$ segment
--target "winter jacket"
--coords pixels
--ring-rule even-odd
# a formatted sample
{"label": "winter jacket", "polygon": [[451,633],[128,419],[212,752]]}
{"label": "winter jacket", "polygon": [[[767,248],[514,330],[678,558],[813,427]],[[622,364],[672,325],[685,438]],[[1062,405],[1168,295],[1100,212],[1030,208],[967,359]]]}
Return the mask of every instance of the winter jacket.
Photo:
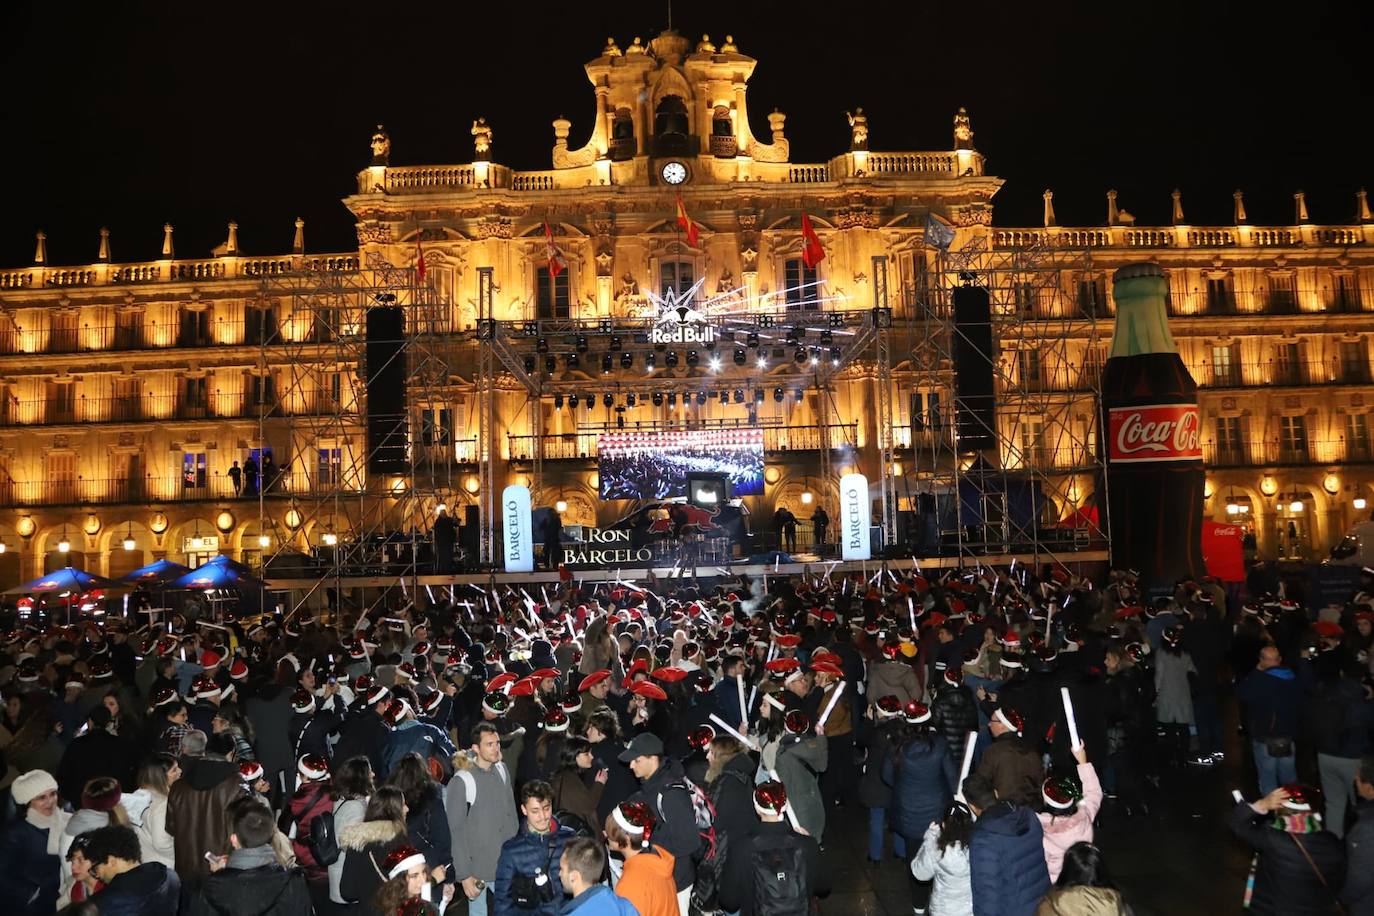
{"label": "winter jacket", "polygon": [[1356,806],[1357,819],[1354,825],[1347,831],[1345,839],[1347,859],[1346,880],[1340,896],[1347,908],[1348,916],[1374,916],[1374,801],[1364,799]]}
{"label": "winter jacket", "polygon": [[597,806],[604,791],[604,785],[594,779],[595,771],[577,772],[570,770],[561,770],[555,773],[550,783],[554,793],[554,802],[555,810],[576,816],[592,829],[595,835],[603,822],[597,820]]}
{"label": "winter jacket", "polygon": [[1181,651],[1174,652],[1166,648],[1155,655],[1156,718],[1159,723],[1191,724],[1194,718],[1189,679],[1190,674],[1197,675],[1191,656]]}
{"label": "winter jacket", "polygon": [[889,757],[883,764],[883,780],[893,787],[893,796],[888,815],[893,831],[912,843],[920,839],[931,824],[939,821],[945,808],[956,789],[958,773],[943,738],[931,736],[929,741],[917,735],[908,741],[895,757]]}
{"label": "winter jacket", "polygon": [[749,754],[741,752],[730,758],[722,767],[720,772],[706,789],[716,812],[714,827],[717,837],[742,837],[759,822],[752,803],[753,777],[756,767]]}
{"label": "winter jacket", "polygon": [[236,765],[228,761],[209,758],[187,758],[182,761],[183,776],[170,788],[167,805],[166,830],[174,839],[175,870],[182,882],[194,886],[210,874],[204,854],[226,855],[229,850],[228,838],[232,828],[227,806],[245,794]]}
{"label": "winter jacket", "polygon": [[1027,742],[1010,732],[1006,732],[992,740],[979,761],[975,771],[992,782],[1000,798],[1018,805],[1028,806],[1033,810],[1040,806],[1042,785],[1044,777],[1042,758]]}
{"label": "winter jacket", "polygon": [[969,853],[971,887],[974,911],[979,916],[1032,916],[1039,901],[1050,887],[1043,848],[1042,830],[1033,810],[1001,799],[978,817],[971,837]]}
{"label": "winter jacket", "polygon": [[[824,726],[826,738],[836,738],[850,735],[853,731],[850,709],[850,705],[854,692],[846,686],[845,692],[835,704]],[[830,704],[838,684],[828,686],[819,692],[819,709],[823,712]]]}
{"label": "winter jacket", "polygon": [[371,904],[372,897],[384,882],[383,873],[385,858],[390,851],[400,845],[410,845],[404,833],[390,821],[362,821],[339,830],[337,834],[340,850],[344,857],[344,866],[340,879],[339,891],[342,898],[352,903],[347,912],[355,916],[376,916]]}
{"label": "winter jacket", "polygon": [[251,868],[235,868],[231,854],[230,864],[205,880],[199,893],[192,901],[190,916],[295,916],[311,912],[311,900],[303,874],[297,869],[287,869],[274,862]]}
{"label": "winter jacket", "polygon": [[828,764],[828,744],[824,738],[812,737],[798,740],[785,739],[776,757],[775,766],[778,777],[786,789],[789,803],[800,825],[819,842],[823,836],[826,820],[826,811],[819,787],[820,773],[824,772]]}
{"label": "winter jacket", "polygon": [[1365,700],[1362,685],[1354,679],[1342,677],[1333,681],[1319,681],[1308,702],[1307,713],[1303,720],[1319,753],[1348,759],[1359,759],[1368,751],[1371,727],[1374,723],[1374,706]]}
{"label": "winter jacket", "polygon": [[[327,812],[332,812],[334,803],[328,781],[303,783],[288,801],[289,821],[295,825],[295,833],[292,842],[293,852],[308,881],[314,882],[327,879],[326,867],[316,862],[309,845],[313,822],[318,817]],[[283,824],[283,832],[290,835],[289,824]]]}
{"label": "winter jacket", "polygon": [[98,893],[91,898],[101,916],[177,916],[180,895],[180,882],[176,872],[159,863],[143,863],[117,876]]}
{"label": "winter jacket", "polygon": [[818,842],[814,837],[796,834],[785,819],[777,822],[760,822],[755,827],[728,850],[725,875],[720,884],[719,900],[720,908],[726,912],[738,912],[740,916],[755,916],[754,851],[776,847],[782,841],[800,844],[803,854],[803,873],[801,877],[806,889],[806,898],[825,891],[826,876],[822,872]]}
{"label": "winter jacket", "polygon": [[[490,884],[495,880],[499,855],[503,843],[515,835],[519,828],[519,817],[509,774],[503,761],[485,770],[475,764],[467,753],[455,756],[455,774],[445,788],[444,803],[451,843],[450,852],[454,868],[449,876],[458,881],[474,876]],[[470,784],[473,788],[470,805],[468,790]]]}
{"label": "winter jacket", "polygon": [[[495,879],[492,884],[493,896],[489,911],[492,916],[559,916],[564,905],[563,892],[560,877],[560,858],[566,842],[574,836],[571,830],[553,823],[551,833],[539,835],[531,832],[523,819],[518,832],[501,845]],[[511,884],[515,875],[536,876],[541,873],[547,875],[552,886],[552,899],[547,903],[530,910],[517,908],[511,898]]]}
{"label": "winter jacket", "polygon": [[278,773],[294,774],[296,762],[290,738],[289,728],[294,713],[290,700],[291,691],[273,684],[268,686],[257,696],[251,697],[246,701],[245,714],[252,725],[256,739],[255,749],[269,781],[275,781]]}
{"label": "winter jacket", "polygon": [[438,758],[449,759],[456,753],[456,749],[446,734],[432,726],[410,718],[403,722],[391,733],[385,754],[383,770],[377,772],[380,777],[390,773],[402,757],[411,752],[417,752],[423,760],[427,760],[431,754]]}
{"label": "winter jacket", "polygon": [[[49,829],[40,828],[29,822],[22,811],[18,818],[11,821],[0,835],[0,897],[6,902],[6,910],[18,916],[50,916],[56,909],[61,879],[62,861],[59,856],[48,852]],[[60,821],[53,829],[62,830]]]}
{"label": "winter jacket", "polygon": [[92,779],[98,777],[110,777],[116,779],[125,791],[132,789],[135,761],[127,743],[102,729],[97,729],[72,740],[64,753],[55,777],[58,783],[61,797],[74,804],[79,804],[84,786]]}
{"label": "winter jacket", "polygon": [[[333,812],[336,838],[344,828],[364,821],[368,798],[337,800]],[[346,854],[342,847],[336,861],[327,867],[331,900],[339,904],[345,903],[339,889],[343,871],[343,866]]]}
{"label": "winter jacket", "polygon": [[1083,788],[1083,797],[1073,814],[1066,816],[1056,816],[1048,809],[1037,814],[1044,832],[1044,848],[1047,866],[1051,882],[1057,881],[1063,866],[1064,856],[1069,847],[1079,842],[1092,843],[1094,838],[1093,822],[1102,804],[1103,792],[1094,767],[1090,763],[1077,765],[1077,773]]}
{"label": "winter jacket", "polygon": [[349,716],[340,730],[340,735],[334,749],[335,759],[341,762],[359,756],[366,756],[371,764],[374,774],[383,772],[385,761],[385,752],[390,739],[390,731],[381,718],[371,707]]}
{"label": "winter jacket", "polygon": [[1301,704],[1301,689],[1294,671],[1283,666],[1263,670],[1255,669],[1237,685],[1237,696],[1243,707],[1249,736],[1255,742],[1274,737],[1292,738],[1297,736]]}
{"label": "winter jacket", "polygon": [[1119,891],[1112,889],[1079,885],[1061,889],[1057,888],[1050,891],[1035,910],[1035,916],[1130,916],[1131,910],[1125,903]]}
{"label": "winter jacket", "polygon": [[892,729],[885,723],[874,724],[871,720],[861,718],[856,743],[866,749],[866,760],[859,780],[858,797],[860,804],[867,808],[888,808],[892,799],[892,787],[881,779],[884,762],[895,752],[892,742]]}
{"label": "winter jacket", "polygon": [[[1233,832],[1259,854],[1250,912],[1256,916],[1330,913],[1333,909],[1333,894],[1342,887],[1346,874],[1346,852],[1341,840],[1326,830],[1299,836],[1276,828],[1272,815],[1258,815],[1248,802],[1240,802],[1233,811],[1230,824]],[[1325,888],[1304,855],[1300,843],[1325,880]]]}
{"label": "winter jacket", "polygon": [[615,894],[626,899],[640,916],[678,916],[679,912],[674,877],[674,857],[660,846],[653,844],[649,849],[625,860],[620,880],[615,886]]}
{"label": "winter jacket", "polygon": [[597,822],[603,824],[613,808],[629,798],[638,790],[638,782],[633,773],[624,762],[619,761],[618,756],[625,748],[621,742],[606,738],[592,745],[592,752],[595,760],[594,767],[598,769],[605,768],[608,772],[608,778],[597,807]]}
{"label": "winter jacket", "polygon": [[580,894],[563,904],[562,913],[566,915],[575,913],[579,916],[641,916],[630,902],[612,891],[608,886],[598,884],[590,887]]}
{"label": "winter jacket", "polygon": [[903,661],[884,661],[870,667],[865,696],[871,704],[886,695],[896,696],[901,703],[921,699],[922,692],[915,670]]}
{"label": "winter jacket", "polygon": [[152,801],[144,812],[142,822],[135,828],[139,838],[143,862],[157,861],[171,868],[175,867],[174,839],[166,830],[168,800],[166,796],[150,789]]}
{"label": "winter jacket", "polygon": [[653,835],[659,843],[675,857],[675,882],[679,892],[694,884],[695,870],[693,859],[699,849],[701,839],[696,823],[692,800],[688,791],[670,786],[681,786],[686,780],[679,762],[669,759],[662,759],[659,769],[643,783],[639,792],[633,798],[646,803],[655,815],[658,824]]}
{"label": "winter jacket", "polygon": [[436,784],[427,801],[408,812],[406,822],[408,835],[411,842],[425,857],[430,869],[441,865],[452,868],[452,861],[450,828],[440,787]]}
{"label": "winter jacket", "polygon": [[[712,710],[725,722],[736,728],[744,719],[741,709],[742,705],[739,695],[738,680],[733,677],[722,677],[712,690],[710,697]],[[746,703],[750,687],[746,682],[745,689]]]}
{"label": "winter jacket", "polygon": [[979,730],[979,721],[976,701],[972,691],[966,686],[953,687],[944,685],[937,691],[931,704],[932,728],[944,738],[951,758],[961,763],[969,732]]}
{"label": "winter jacket", "polygon": [[927,829],[921,846],[911,863],[912,874],[917,880],[934,882],[927,912],[931,916],[974,916],[968,847],[958,843],[949,844],[942,852],[939,847],[940,825],[933,822]]}

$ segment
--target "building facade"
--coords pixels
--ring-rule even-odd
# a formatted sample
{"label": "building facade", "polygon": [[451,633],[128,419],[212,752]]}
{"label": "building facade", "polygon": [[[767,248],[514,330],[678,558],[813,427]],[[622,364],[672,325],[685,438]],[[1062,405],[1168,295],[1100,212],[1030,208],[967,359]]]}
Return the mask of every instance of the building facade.
{"label": "building facade", "polygon": [[[67,563],[114,576],[162,556],[190,564],[219,551],[249,562],[279,550],[307,551],[370,531],[426,524],[422,518],[387,518],[388,505],[422,516],[440,502],[457,511],[512,481],[532,484],[536,505],[560,505],[567,523],[606,525],[629,507],[597,498],[596,435],[611,430],[743,425],[764,429],[767,490],[745,502],[756,517],[785,504],[805,520],[819,503],[835,514],[835,479],[847,467],[893,481],[898,509],[911,507],[923,476],[922,441],[948,436],[952,367],[922,355],[935,304],[930,283],[963,257],[1027,251],[1035,281],[1006,286],[996,344],[999,386],[1010,404],[999,419],[1001,463],[1039,467],[1048,485],[1050,515],[1065,519],[1092,501],[1096,435],[1093,391],[1111,334],[1111,272],[1125,262],[1155,260],[1170,274],[1172,330],[1202,392],[1210,517],[1251,527],[1261,556],[1320,558],[1374,499],[1369,341],[1374,331],[1374,225],[1361,192],[1351,224],[1314,226],[1298,194],[1291,226],[1251,226],[1238,191],[1232,226],[1191,226],[1176,195],[1171,226],[1139,227],[1109,194],[1105,226],[1058,227],[1048,191],[1043,227],[1001,228],[993,220],[1000,179],[986,174],[967,113],[956,113],[948,150],[871,151],[867,116],[853,111],[851,147],[824,163],[792,162],[782,112],[768,114],[769,137],[753,134],[746,88],[756,62],[733,45],[666,34],[621,48],[611,41],[585,68],[597,105],[590,125],[553,121],[552,169],[527,173],[502,166],[495,127],[474,122],[472,162],[450,165],[392,165],[405,156],[380,126],[346,205],[357,220],[356,251],[308,254],[299,222],[294,251],[270,258],[243,255],[233,225],[212,258],[178,259],[169,225],[159,261],[120,264],[103,232],[94,264],[50,266],[40,233],[33,265],[0,272],[0,582],[7,585]],[[686,288],[719,311],[758,316],[890,309],[890,367],[878,366],[871,349],[835,354],[836,371],[802,385],[786,351],[693,365],[646,367],[604,343],[565,345],[559,336],[524,368],[483,369],[483,322],[541,337],[540,327],[603,328],[648,315]],[[339,282],[372,291],[378,268],[414,270],[422,258],[426,299],[436,311],[426,352],[443,363],[406,395],[411,451],[426,454],[423,482],[368,473],[360,323],[319,326],[319,301]],[[813,222],[826,258],[807,267],[803,215]],[[428,502],[399,499],[408,487],[425,490]],[[566,268],[550,271],[551,245]],[[562,393],[582,390],[578,409]]]}

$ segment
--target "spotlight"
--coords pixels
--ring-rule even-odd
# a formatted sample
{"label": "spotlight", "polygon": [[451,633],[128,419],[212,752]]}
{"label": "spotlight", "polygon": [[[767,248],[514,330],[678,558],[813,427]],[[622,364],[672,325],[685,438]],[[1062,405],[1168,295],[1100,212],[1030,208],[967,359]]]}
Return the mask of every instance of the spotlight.
{"label": "spotlight", "polygon": [[796,389],[793,393],[795,400],[799,405],[803,399],[804,393],[802,389]]}
{"label": "spotlight", "polygon": [[797,328],[789,328],[786,333],[785,338],[786,342],[790,344],[796,343],[799,338]]}
{"label": "spotlight", "polygon": [[577,368],[580,366],[580,356],[575,352],[567,355],[566,361],[568,369]]}
{"label": "spotlight", "polygon": [[834,365],[839,365],[841,356],[841,351],[839,347],[830,347],[830,357]]}
{"label": "spotlight", "polygon": [[674,368],[678,365],[679,359],[678,355],[676,351],[668,351],[665,361],[667,368]]}
{"label": "spotlight", "polygon": [[601,370],[603,374],[609,373],[612,369],[612,357],[609,353],[602,355],[601,362]]}
{"label": "spotlight", "polygon": [[704,391],[698,391],[696,397],[696,402],[698,406],[704,406],[707,401],[707,393]]}
{"label": "spotlight", "polygon": [[795,350],[794,359],[796,363],[800,364],[805,362],[807,358],[807,352],[805,348],[800,346]]}
{"label": "spotlight", "polygon": [[709,362],[709,367],[712,372],[719,372],[721,367],[721,361],[719,357],[713,356]]}
{"label": "spotlight", "polygon": [[595,405],[595,397],[592,395],[584,393],[583,397],[585,408],[590,411]]}
{"label": "spotlight", "polygon": [[658,407],[663,405],[664,396],[662,392],[654,392],[652,395],[652,402],[653,406]]}
{"label": "spotlight", "polygon": [[537,341],[536,349],[539,354],[547,353],[549,348],[547,337],[539,337]]}
{"label": "spotlight", "polygon": [[756,366],[760,369],[766,368],[768,364],[767,357],[761,352],[756,361]]}
{"label": "spotlight", "polygon": [[733,356],[735,364],[741,366],[745,364],[746,360],[746,351],[741,348],[735,348]]}
{"label": "spotlight", "polygon": [[564,405],[564,395],[560,393],[555,395],[553,401],[555,409],[562,409]]}
{"label": "spotlight", "polygon": [[676,406],[677,400],[677,396],[676,392],[669,392],[667,396],[667,403],[670,408]]}
{"label": "spotlight", "polygon": [[579,396],[576,394],[571,394],[568,398],[568,404],[571,409],[577,408],[579,401]]}
{"label": "spotlight", "polygon": [[656,354],[652,352],[646,354],[645,360],[646,370],[651,373],[655,371],[657,358]]}
{"label": "spotlight", "polygon": [[620,354],[620,366],[624,369],[628,369],[632,367],[633,363],[633,355],[627,351]]}
{"label": "spotlight", "polygon": [[608,318],[601,318],[598,323],[598,328],[601,333],[608,334],[612,331],[613,324],[612,320]]}
{"label": "spotlight", "polygon": [[746,345],[750,348],[758,348],[760,344],[758,332],[752,331],[748,333],[746,340]]}
{"label": "spotlight", "polygon": [[825,345],[830,345],[833,340],[833,335],[830,329],[826,328],[821,331],[820,338],[821,343]]}
{"label": "spotlight", "polygon": [[784,398],[784,390],[780,387],[774,389],[773,395],[775,402],[781,403]]}
{"label": "spotlight", "polygon": [[819,363],[819,351],[813,347],[810,352],[810,364],[814,366]]}
{"label": "spotlight", "polygon": [[530,374],[534,372],[536,368],[535,358],[532,356],[526,356],[523,360],[524,369],[527,374]]}
{"label": "spotlight", "polygon": [[720,403],[724,405],[729,403],[730,397],[729,392],[725,390],[721,390],[719,393],[719,397]]}
{"label": "spotlight", "polygon": [[628,407],[633,407],[636,405],[637,395],[633,392],[631,392],[626,395],[626,403]]}
{"label": "spotlight", "polygon": [[557,367],[556,357],[550,355],[546,357],[544,363],[546,372],[550,374],[554,373],[556,371]]}
{"label": "spotlight", "polygon": [[613,394],[607,393],[603,395],[603,405],[608,408],[613,406],[614,402]]}
{"label": "spotlight", "polygon": [[622,350],[622,339],[618,334],[611,337],[609,350]]}
{"label": "spotlight", "polygon": [[765,393],[763,389],[756,389],[754,393],[755,395],[755,403],[762,403],[765,399]]}
{"label": "spotlight", "polygon": [[697,350],[688,350],[686,357],[686,362],[689,367],[695,367],[699,361],[699,355]]}
{"label": "spotlight", "polygon": [[580,352],[586,352],[588,349],[588,340],[586,335],[579,334],[576,338],[576,349]]}
{"label": "spotlight", "polygon": [[744,403],[744,391],[740,389],[736,389],[733,394],[734,403],[739,404]]}

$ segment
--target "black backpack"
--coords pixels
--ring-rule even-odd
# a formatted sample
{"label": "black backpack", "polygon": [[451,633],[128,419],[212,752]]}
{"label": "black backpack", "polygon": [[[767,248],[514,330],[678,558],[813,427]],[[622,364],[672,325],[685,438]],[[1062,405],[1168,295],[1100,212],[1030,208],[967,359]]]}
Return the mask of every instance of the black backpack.
{"label": "black backpack", "polygon": [[325,811],[316,816],[311,823],[307,844],[314,859],[321,866],[331,866],[339,859],[340,849],[337,840],[333,811]]}
{"label": "black backpack", "polygon": [[809,886],[805,870],[804,838],[795,834],[777,838],[765,848],[755,847],[751,856],[754,890],[754,916],[808,916],[811,904]]}

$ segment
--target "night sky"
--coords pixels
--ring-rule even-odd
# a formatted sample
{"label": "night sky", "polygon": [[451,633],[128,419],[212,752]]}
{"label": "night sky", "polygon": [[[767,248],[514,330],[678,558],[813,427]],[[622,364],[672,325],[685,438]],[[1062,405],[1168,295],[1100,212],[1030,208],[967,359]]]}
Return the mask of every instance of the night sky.
{"label": "night sky", "polygon": [[[354,249],[352,221],[340,202],[367,160],[370,131],[379,120],[388,126],[396,165],[470,161],[472,119],[483,114],[494,127],[494,160],[516,168],[549,168],[553,117],[570,117],[574,149],[589,133],[595,98],[581,68],[612,34],[623,48],[637,34],[649,39],[668,23],[667,2],[278,2],[68,3],[9,0],[0,7],[6,191],[0,229],[0,266],[29,264],[35,229],[46,230],[53,264],[94,261],[99,226],[111,227],[115,261],[157,258],[164,221],[175,224],[178,257],[207,257],[231,218],[240,224],[240,245],[250,255],[289,251],[295,216],[305,217],[308,251]],[[1349,222],[1356,188],[1374,182],[1371,158],[1371,5],[1303,1],[1278,20],[1244,4],[990,3],[677,3],[672,25],[695,41],[706,31],[718,45],[731,32],[742,52],[759,60],[748,95],[754,134],[767,138],[766,112],[785,110],[793,161],[823,161],[848,146],[844,110],[861,104],[870,116],[871,149],[950,149],[953,111],[967,105],[989,172],[1008,180],[995,202],[998,225],[1040,225],[1042,189],[1052,187],[1061,225],[1101,225],[1108,187],[1143,225],[1168,224],[1170,190],[1179,187],[1190,224],[1230,224],[1232,190],[1242,187],[1253,224],[1291,224],[1294,190],[1305,189],[1315,222]]]}

